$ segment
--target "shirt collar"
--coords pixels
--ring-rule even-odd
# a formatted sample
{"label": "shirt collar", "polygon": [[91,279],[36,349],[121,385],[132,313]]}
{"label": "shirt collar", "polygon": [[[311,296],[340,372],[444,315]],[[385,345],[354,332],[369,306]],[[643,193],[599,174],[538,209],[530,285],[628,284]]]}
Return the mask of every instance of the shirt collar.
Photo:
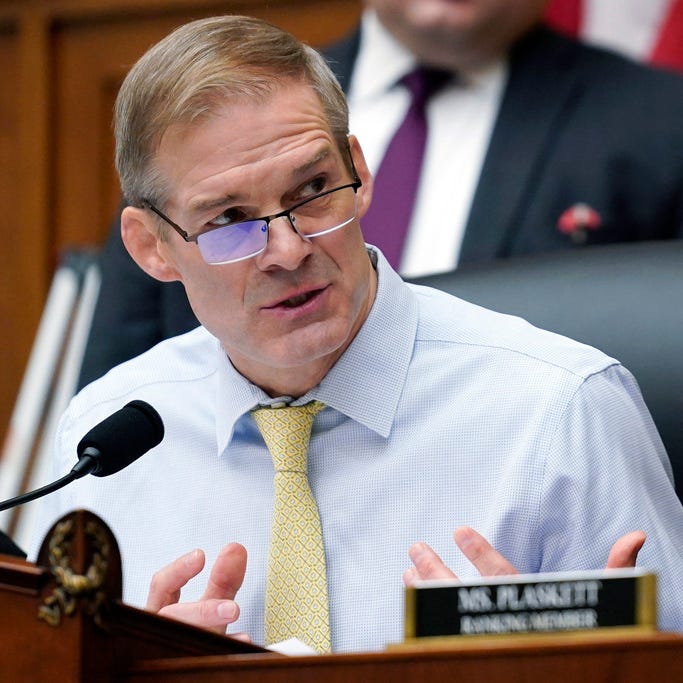
{"label": "shirt collar", "polygon": [[218,378],[216,393],[216,432],[217,452],[220,456],[227,447],[233,436],[236,424],[241,417],[259,404],[267,404],[273,402],[263,390],[250,382],[235,369],[220,343],[216,339],[215,350],[217,357],[217,374]]}
{"label": "shirt collar", "polygon": [[378,289],[374,304],[367,319],[348,348],[320,384],[310,392],[312,398],[320,400],[384,437],[388,436],[391,430],[400,398],[403,391],[414,346],[418,320],[418,305],[415,295],[391,267],[379,250],[372,248],[377,254]]}
{"label": "shirt collar", "polygon": [[374,11],[367,10],[362,14],[360,45],[349,87],[348,99],[351,107],[354,102],[371,99],[393,87],[403,76],[413,70],[416,65],[415,57],[405,48],[383,27]]}
{"label": "shirt collar", "polygon": [[[390,266],[379,250],[372,248],[377,255],[378,288],[375,301],[365,322],[352,342],[321,383],[293,403],[302,404],[312,400],[319,400],[384,437],[389,436],[406,379],[415,340],[418,318],[418,307],[415,295]],[[238,420],[256,406],[278,402],[249,381],[236,370],[216,340],[218,378],[216,402],[216,431],[218,454],[223,453],[231,440]]]}

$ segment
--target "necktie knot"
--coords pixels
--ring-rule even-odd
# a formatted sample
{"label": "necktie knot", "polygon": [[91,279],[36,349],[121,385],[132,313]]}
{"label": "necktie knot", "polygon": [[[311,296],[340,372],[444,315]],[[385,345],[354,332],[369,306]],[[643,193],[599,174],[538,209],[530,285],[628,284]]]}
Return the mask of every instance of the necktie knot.
{"label": "necktie knot", "polygon": [[253,411],[253,416],[272,457],[274,465],[276,471],[307,472],[307,453],[313,421],[316,415],[324,408],[324,404],[318,401],[313,401],[302,406],[290,406],[274,408],[263,408]]}
{"label": "necktie knot", "polygon": [[443,87],[452,76],[449,72],[424,66],[420,66],[415,69],[404,76],[401,81],[410,92],[413,106],[419,108],[423,108],[430,97]]}

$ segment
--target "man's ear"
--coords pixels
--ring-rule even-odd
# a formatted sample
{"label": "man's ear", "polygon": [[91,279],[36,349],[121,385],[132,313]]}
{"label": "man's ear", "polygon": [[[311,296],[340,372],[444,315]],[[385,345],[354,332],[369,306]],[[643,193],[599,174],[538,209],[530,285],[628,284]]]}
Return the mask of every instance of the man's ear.
{"label": "man's ear", "polygon": [[362,182],[362,186],[357,190],[357,213],[359,219],[367,212],[371,202],[373,190],[373,179],[365,160],[360,144],[355,136],[350,135],[348,139],[352,157],[357,174]]}
{"label": "man's ear", "polygon": [[172,262],[168,259],[169,249],[163,247],[164,243],[158,235],[158,228],[153,218],[142,209],[129,206],[123,209],[121,216],[121,233],[123,242],[127,250],[139,267],[152,277],[163,282],[181,280],[180,275]]}

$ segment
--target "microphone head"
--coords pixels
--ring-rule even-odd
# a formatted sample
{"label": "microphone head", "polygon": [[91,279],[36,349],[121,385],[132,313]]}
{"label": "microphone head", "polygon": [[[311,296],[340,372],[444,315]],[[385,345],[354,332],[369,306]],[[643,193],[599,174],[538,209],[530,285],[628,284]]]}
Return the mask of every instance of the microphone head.
{"label": "microphone head", "polygon": [[81,456],[89,456],[97,463],[90,473],[100,477],[111,475],[126,467],[142,455],[162,441],[164,434],[164,425],[157,411],[149,404],[141,400],[133,400],[98,424],[89,431],[78,444],[77,452],[80,462]]}

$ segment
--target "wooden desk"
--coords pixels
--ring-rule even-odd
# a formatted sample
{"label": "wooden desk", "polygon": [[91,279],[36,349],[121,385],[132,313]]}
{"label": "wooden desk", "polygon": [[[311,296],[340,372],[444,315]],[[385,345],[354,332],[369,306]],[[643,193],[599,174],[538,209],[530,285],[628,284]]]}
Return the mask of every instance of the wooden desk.
{"label": "wooden desk", "polygon": [[585,636],[568,641],[490,645],[473,643],[453,650],[419,650],[357,655],[337,655],[302,658],[268,658],[244,655],[233,657],[215,656],[141,661],[131,667],[123,680],[142,683],[150,681],[208,683],[212,682],[279,683],[294,681],[301,683],[339,683],[351,681],[394,683],[408,681],[437,683],[443,681],[502,683],[528,683],[534,681],[553,683],[655,683],[683,681],[683,636],[662,633],[650,636],[626,637],[598,640]]}
{"label": "wooden desk", "polygon": [[303,657],[287,657],[133,608],[121,603],[121,567],[116,540],[103,522],[93,514],[80,511],[60,520],[47,537],[39,556],[40,566],[0,555],[0,680],[36,683],[130,682],[199,683],[219,682],[262,683],[340,683],[344,681],[394,683],[401,681],[515,683],[538,681],[556,683],[655,683],[683,681],[683,636],[677,634],[632,632],[581,633],[505,638],[459,638],[437,647],[426,642],[381,653]]}

